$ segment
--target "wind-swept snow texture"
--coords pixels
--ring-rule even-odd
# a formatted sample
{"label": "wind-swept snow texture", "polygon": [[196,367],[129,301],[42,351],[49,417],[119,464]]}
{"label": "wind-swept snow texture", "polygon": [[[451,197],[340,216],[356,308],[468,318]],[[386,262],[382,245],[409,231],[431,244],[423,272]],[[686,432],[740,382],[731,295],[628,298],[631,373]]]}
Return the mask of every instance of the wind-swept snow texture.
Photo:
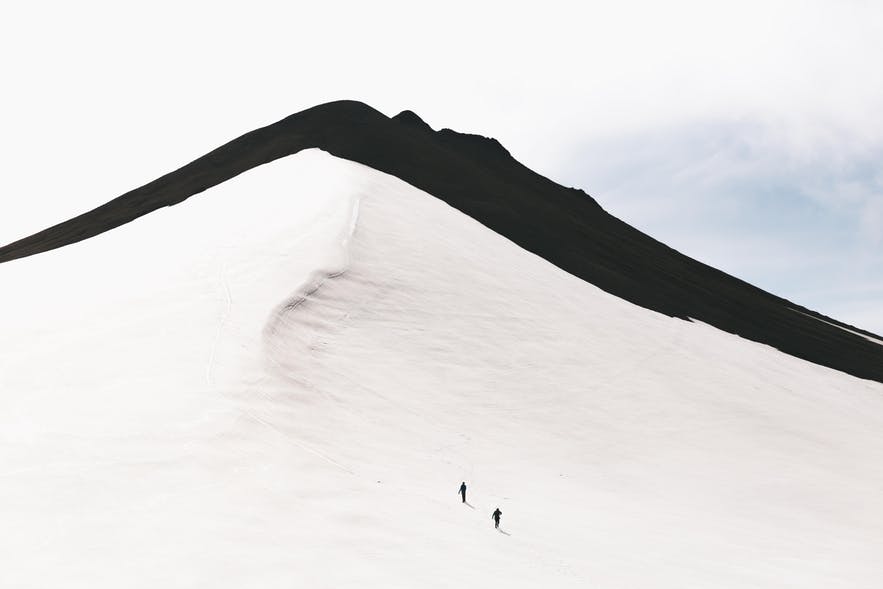
{"label": "wind-swept snow texture", "polygon": [[74,243],[119,226],[159,208],[175,204],[250,169],[307,148],[318,147],[334,155],[390,173],[450,204],[531,252],[610,293],[641,306],[674,317],[693,318],[759,343],[767,344],[792,355],[860,377],[883,382],[883,348],[872,340],[880,337],[805,309],[674,251],[609,214],[583,191],[561,186],[519,164],[496,140],[444,129],[436,132],[409,110],[390,118],[360,102],[338,101],[311,108],[241,136],[173,172],[117,198],[93,210],[0,248],[0,263]]}
{"label": "wind-swept snow texture", "polygon": [[[803,361],[700,323],[674,319],[627,303],[529,253],[442,202],[391,176],[311,150],[250,172],[197,198],[76,245],[1,265],[0,468],[0,586],[22,588],[330,587],[817,588],[877,588],[883,575],[883,462],[883,385]],[[456,490],[466,480],[470,505],[461,504]],[[502,509],[502,531],[494,531],[491,511]]]}

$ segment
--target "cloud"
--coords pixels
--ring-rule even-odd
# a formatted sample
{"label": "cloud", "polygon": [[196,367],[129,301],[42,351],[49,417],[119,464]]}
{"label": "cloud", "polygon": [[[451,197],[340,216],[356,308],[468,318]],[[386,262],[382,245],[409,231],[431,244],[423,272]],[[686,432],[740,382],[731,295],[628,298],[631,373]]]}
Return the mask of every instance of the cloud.
{"label": "cloud", "polygon": [[879,246],[883,227],[883,196],[877,162],[883,161],[883,143],[843,151],[838,141],[818,142],[810,149],[792,150],[791,138],[761,120],[695,122],[683,125],[671,125],[610,139],[587,142],[560,172],[570,184],[593,187],[592,194],[613,213],[680,251],[796,302],[847,320],[852,317],[850,304],[861,310],[860,319],[873,319],[865,328],[883,332],[883,304],[875,289],[883,270],[883,252]]}

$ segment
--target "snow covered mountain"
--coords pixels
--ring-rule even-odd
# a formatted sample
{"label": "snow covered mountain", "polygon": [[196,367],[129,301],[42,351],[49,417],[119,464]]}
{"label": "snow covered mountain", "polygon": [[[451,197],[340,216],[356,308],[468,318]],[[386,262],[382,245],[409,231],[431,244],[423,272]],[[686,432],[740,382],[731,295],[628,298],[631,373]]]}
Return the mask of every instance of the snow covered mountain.
{"label": "snow covered mountain", "polygon": [[[0,521],[4,522],[0,587],[497,587],[876,587],[881,579],[883,410],[882,345],[870,333],[853,331],[690,260],[608,216],[585,194],[557,186],[522,167],[492,140],[427,129],[412,113],[389,119],[358,103],[333,103],[240,138],[183,168],[94,211],[0,250],[0,346]],[[490,513],[503,510],[502,532],[494,532]],[[469,504],[461,504],[456,490],[466,480]],[[816,364],[801,358],[837,350]]]}
{"label": "snow covered mountain", "polygon": [[496,140],[444,130],[436,132],[408,110],[391,119],[361,102],[343,101],[316,106],[236,139],[185,166],[92,211],[0,249],[0,263],[92,237],[161,207],[175,204],[254,167],[307,148],[318,147],[334,155],[387,172],[443,200],[526,249],[606,291],[644,307],[682,319],[693,318],[804,359],[883,383],[883,350],[868,338],[877,336],[791,303],[678,253],[610,215],[582,191],[562,187],[519,164]]}

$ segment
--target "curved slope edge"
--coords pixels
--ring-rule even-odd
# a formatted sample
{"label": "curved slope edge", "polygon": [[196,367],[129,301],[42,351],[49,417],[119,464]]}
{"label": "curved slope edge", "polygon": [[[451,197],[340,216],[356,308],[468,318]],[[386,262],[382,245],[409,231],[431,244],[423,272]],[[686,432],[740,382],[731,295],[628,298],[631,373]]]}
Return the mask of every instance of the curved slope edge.
{"label": "curved slope edge", "polygon": [[313,146],[393,175],[454,206],[524,248],[604,290],[636,304],[681,319],[692,318],[809,361],[883,383],[883,347],[865,337],[875,335],[841,323],[769,293],[679,253],[608,214],[584,192],[559,185],[519,164],[496,140],[444,130],[434,131],[409,110],[392,119],[360,102],[342,101],[317,106],[246,134],[175,171],[84,214],[1,248],[0,262],[32,255],[92,237],[161,207],[173,205],[256,166]]}

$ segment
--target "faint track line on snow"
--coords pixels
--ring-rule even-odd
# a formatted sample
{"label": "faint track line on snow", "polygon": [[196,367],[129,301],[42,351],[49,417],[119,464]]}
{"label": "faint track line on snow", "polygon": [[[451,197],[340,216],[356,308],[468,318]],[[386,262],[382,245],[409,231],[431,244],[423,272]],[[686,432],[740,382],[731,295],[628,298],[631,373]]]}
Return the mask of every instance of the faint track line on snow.
{"label": "faint track line on snow", "polygon": [[[597,390],[601,388],[609,388],[611,384],[620,382],[625,375],[634,373],[634,367],[646,365],[649,361],[664,355],[675,353],[680,348],[680,344],[683,339],[685,326],[683,322],[679,322],[674,326],[675,335],[671,342],[652,350],[638,359],[618,370],[606,378],[603,383],[596,383],[590,390]],[[689,319],[687,323],[693,323],[693,319]]]}
{"label": "faint track line on snow", "polygon": [[212,386],[212,372],[214,367],[215,359],[222,332],[232,312],[232,296],[226,276],[226,261],[222,260],[218,273],[218,277],[224,291],[225,300],[225,306],[218,323],[215,336],[212,344],[206,368],[206,382],[208,386]]}
{"label": "faint track line on snow", "polygon": [[330,464],[353,476],[356,476],[353,471],[317,450],[287,434],[271,423],[256,415],[252,411],[245,410],[246,415],[253,419],[257,422],[269,428],[282,437],[304,450],[315,455]]}

